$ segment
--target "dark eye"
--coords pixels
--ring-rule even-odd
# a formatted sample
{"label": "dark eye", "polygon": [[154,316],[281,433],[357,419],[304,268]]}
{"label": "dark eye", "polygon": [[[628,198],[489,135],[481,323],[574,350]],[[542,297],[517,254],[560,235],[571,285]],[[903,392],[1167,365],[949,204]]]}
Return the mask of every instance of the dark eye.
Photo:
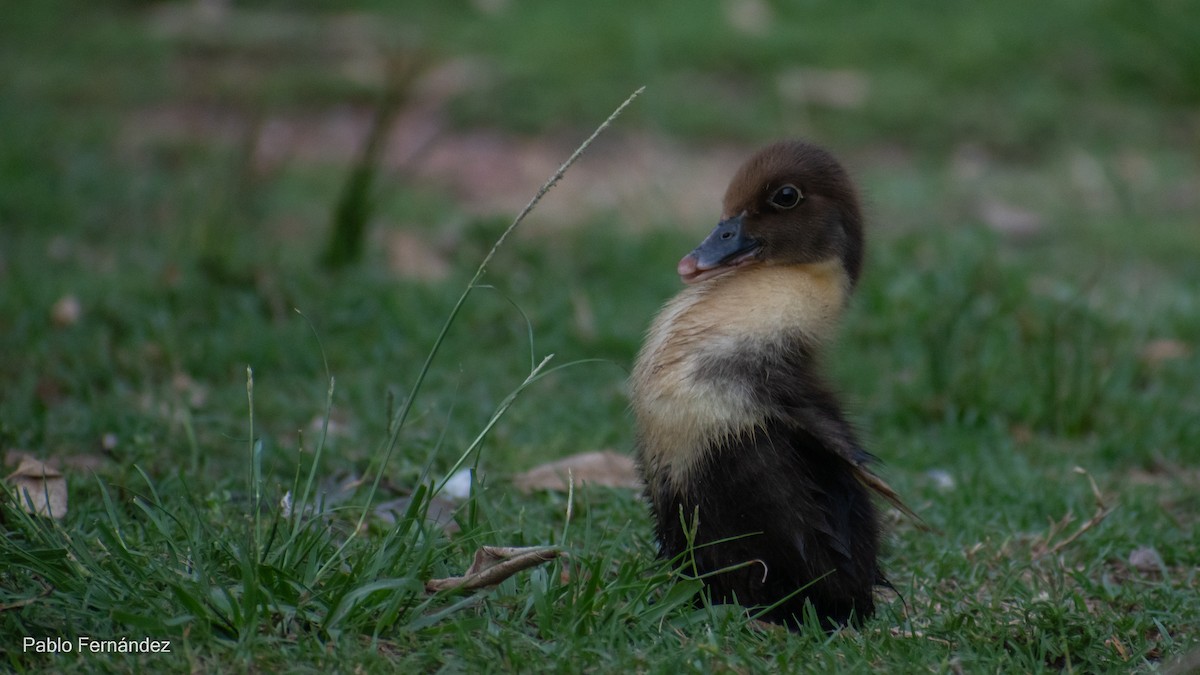
{"label": "dark eye", "polygon": [[790,209],[797,205],[803,198],[798,188],[791,184],[787,184],[776,190],[769,200],[770,205],[782,210]]}

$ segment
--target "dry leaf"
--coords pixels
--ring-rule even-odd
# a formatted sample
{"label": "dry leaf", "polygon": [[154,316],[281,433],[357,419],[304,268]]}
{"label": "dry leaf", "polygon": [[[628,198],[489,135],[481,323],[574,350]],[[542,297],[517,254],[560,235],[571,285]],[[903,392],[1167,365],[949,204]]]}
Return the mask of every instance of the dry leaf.
{"label": "dry leaf", "polygon": [[16,499],[23,510],[41,516],[50,516],[56,519],[62,519],[67,514],[67,491],[66,482],[61,472],[34,458],[26,457],[21,460],[18,468],[5,479],[14,489]]}
{"label": "dry leaf", "polygon": [[1129,563],[1132,567],[1145,574],[1156,575],[1161,574],[1166,568],[1165,564],[1161,556],[1154,547],[1140,546],[1132,551],[1129,556]]}
{"label": "dry leaf", "polygon": [[791,103],[798,105],[817,105],[835,109],[856,109],[862,107],[869,99],[871,88],[871,80],[864,72],[852,69],[829,69],[810,67],[789,69],[777,77],[776,86],[781,97]]}
{"label": "dry leaf", "polygon": [[1105,644],[1113,648],[1118,654],[1123,661],[1128,661],[1130,657],[1129,651],[1119,637],[1113,635],[1105,640]]}
{"label": "dry leaf", "polygon": [[568,475],[576,484],[589,483],[603,486],[636,489],[642,487],[633,458],[611,451],[596,451],[574,455],[549,463],[541,465],[514,477],[513,481],[517,488],[526,493],[538,490],[567,491],[569,487]]}
{"label": "dry leaf", "polygon": [[982,145],[973,142],[960,144],[955,148],[951,157],[951,168],[953,176],[958,180],[964,182],[974,182],[984,177],[995,162],[988,152]]}
{"label": "dry leaf", "polygon": [[330,438],[348,436],[352,431],[352,420],[347,414],[340,410],[335,409],[326,413],[317,413],[310,421],[307,427],[309,434],[316,434],[316,438],[320,438],[320,434],[327,434]]}
{"label": "dry leaf", "polygon": [[175,393],[185,400],[191,408],[202,408],[208,400],[209,392],[206,386],[197,382],[187,373],[177,371],[171,377],[171,386]]}
{"label": "dry leaf", "polygon": [[728,23],[735,31],[744,35],[759,36],[766,34],[770,29],[774,17],[771,6],[764,0],[725,0],[723,6],[725,17]]}
{"label": "dry leaf", "polygon": [[476,551],[473,563],[463,576],[428,580],[425,586],[428,593],[458,588],[473,590],[492,587],[521,571],[542,565],[565,554],[556,547],[503,547],[483,546]]}
{"label": "dry leaf", "polygon": [[473,0],[471,4],[478,11],[489,16],[495,16],[504,13],[511,5],[511,0]]}
{"label": "dry leaf", "polygon": [[62,327],[68,327],[78,323],[82,314],[82,306],[78,298],[74,294],[69,294],[56,301],[51,310],[51,319],[55,326]]}
{"label": "dry leaf", "polygon": [[589,298],[583,291],[573,290],[570,297],[572,307],[573,321],[576,332],[585,340],[590,341],[595,339],[597,335],[596,320]]}
{"label": "dry leaf", "polygon": [[1141,350],[1140,354],[1141,360],[1152,366],[1157,366],[1166,361],[1187,358],[1190,354],[1190,347],[1182,341],[1171,339],[1155,339],[1146,343]]}
{"label": "dry leaf", "polygon": [[1027,444],[1034,440],[1035,434],[1033,428],[1025,424],[1015,424],[1010,429],[1010,433],[1013,440],[1019,444]]}
{"label": "dry leaf", "polygon": [[990,229],[999,233],[1016,237],[1022,237],[1034,235],[1044,228],[1044,219],[1040,214],[1025,208],[993,199],[987,199],[979,206],[979,216]]}
{"label": "dry leaf", "polygon": [[400,278],[421,281],[441,281],[448,277],[451,267],[445,256],[430,244],[428,235],[406,230],[388,231],[386,246],[389,269]]}
{"label": "dry leaf", "polygon": [[55,378],[47,376],[42,376],[38,378],[35,387],[35,394],[38,401],[47,408],[52,408],[57,406],[64,402],[68,397],[63,382]]}

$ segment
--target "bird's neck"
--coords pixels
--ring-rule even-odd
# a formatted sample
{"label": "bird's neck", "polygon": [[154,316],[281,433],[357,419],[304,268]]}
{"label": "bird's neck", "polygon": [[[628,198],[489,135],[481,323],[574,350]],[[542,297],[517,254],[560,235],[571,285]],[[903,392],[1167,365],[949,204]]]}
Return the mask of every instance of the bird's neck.
{"label": "bird's neck", "polygon": [[773,340],[781,338],[800,338],[815,348],[829,341],[836,331],[850,293],[851,280],[839,260],[796,265],[764,265],[738,270],[686,289],[666,306],[651,331],[663,330],[674,334],[668,339],[676,348],[700,348],[717,340]]}
{"label": "bird's neck", "polygon": [[[734,379],[713,376],[713,364],[741,362],[751,363],[777,351],[779,345],[803,341],[806,353],[812,355],[834,332],[852,286],[843,266],[835,261],[802,265],[757,266],[743,269],[691,286],[672,299],[656,318],[636,362],[631,380],[633,408],[638,420],[639,432],[650,466],[667,466],[676,483],[702,459],[702,451],[714,439],[751,432],[763,424],[765,411],[752,393]],[[813,364],[795,363],[791,367],[807,368]]]}

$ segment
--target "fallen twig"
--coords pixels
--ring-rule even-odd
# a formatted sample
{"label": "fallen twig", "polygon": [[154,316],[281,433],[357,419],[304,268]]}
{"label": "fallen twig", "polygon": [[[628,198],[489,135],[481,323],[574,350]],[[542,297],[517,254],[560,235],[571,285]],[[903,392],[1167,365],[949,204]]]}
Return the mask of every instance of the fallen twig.
{"label": "fallen twig", "polygon": [[482,546],[476,551],[473,563],[463,576],[428,580],[425,585],[427,593],[459,588],[466,590],[474,590],[495,586],[518,572],[538,566],[565,555],[560,549],[553,547],[506,547]]}
{"label": "fallen twig", "polygon": [[1072,516],[1069,512],[1057,525],[1052,524],[1051,529],[1046,538],[1044,550],[1034,555],[1033,559],[1037,560],[1049,555],[1055,555],[1078,539],[1082,535],[1098,525],[1114,510],[1115,506],[1110,506],[1105,503],[1096,483],[1092,476],[1083,468],[1078,466],[1073,469],[1075,473],[1086,476],[1089,480],[1096,504],[1096,512],[1078,528],[1075,532],[1051,546],[1050,541],[1072,521]]}

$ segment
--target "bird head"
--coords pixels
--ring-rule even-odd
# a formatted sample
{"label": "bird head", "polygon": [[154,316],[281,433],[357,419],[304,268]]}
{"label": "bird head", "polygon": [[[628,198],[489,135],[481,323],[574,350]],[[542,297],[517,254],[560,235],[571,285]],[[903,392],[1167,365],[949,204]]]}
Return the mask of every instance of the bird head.
{"label": "bird head", "polygon": [[712,232],[692,251],[679,261],[677,271],[684,282],[692,284],[750,267],[762,265],[795,265],[839,260],[853,286],[861,270],[864,244],[861,212],[855,189],[847,173],[833,157],[823,149],[801,141],[784,141],[767,146],[748,159],[734,175],[724,196],[722,217]]}

